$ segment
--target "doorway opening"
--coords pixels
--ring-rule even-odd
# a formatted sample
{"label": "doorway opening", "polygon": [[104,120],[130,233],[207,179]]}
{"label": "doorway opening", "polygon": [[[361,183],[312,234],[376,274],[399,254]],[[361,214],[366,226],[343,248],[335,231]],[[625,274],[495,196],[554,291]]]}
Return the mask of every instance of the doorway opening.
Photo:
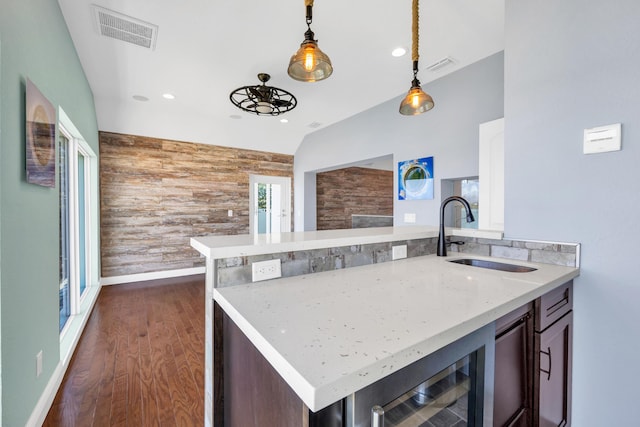
{"label": "doorway opening", "polygon": [[250,234],[265,234],[285,232],[291,231],[291,178],[287,177],[268,176],[260,175],[250,175]]}
{"label": "doorway opening", "polygon": [[[394,185],[393,154],[337,166],[316,171],[314,187],[315,193],[315,230],[324,230],[393,226]],[[305,190],[305,195],[312,195]]]}

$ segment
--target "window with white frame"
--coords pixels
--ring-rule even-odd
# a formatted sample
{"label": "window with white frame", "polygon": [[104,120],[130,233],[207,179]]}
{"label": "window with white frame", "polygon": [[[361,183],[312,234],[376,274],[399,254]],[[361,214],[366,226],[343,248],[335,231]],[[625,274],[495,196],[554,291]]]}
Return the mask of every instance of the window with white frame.
{"label": "window with white frame", "polygon": [[97,251],[94,231],[97,223],[97,210],[95,201],[97,196],[97,157],[61,109],[60,114],[58,145],[58,169],[60,200],[60,265],[59,269],[60,275],[59,305],[60,309],[60,333],[64,335],[65,327],[73,316],[79,313],[82,300],[88,287],[94,283],[94,270],[97,266]]}

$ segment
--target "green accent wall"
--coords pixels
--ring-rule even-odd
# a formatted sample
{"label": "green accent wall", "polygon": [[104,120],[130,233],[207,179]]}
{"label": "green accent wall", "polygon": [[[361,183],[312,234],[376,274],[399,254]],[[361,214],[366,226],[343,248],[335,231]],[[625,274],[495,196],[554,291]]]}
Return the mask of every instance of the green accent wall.
{"label": "green accent wall", "polygon": [[[50,0],[0,0],[0,35],[2,59],[0,63],[0,119],[0,294],[2,426],[23,426],[29,418],[59,362],[60,348],[58,328],[58,211],[58,188],[53,189],[27,183],[25,169],[25,87],[27,78],[31,80],[57,109],[62,107],[94,151],[98,153],[98,132],[93,97],[57,2]],[[35,374],[36,354],[43,350],[43,372],[38,379]],[[85,2],[78,7],[90,7]]]}

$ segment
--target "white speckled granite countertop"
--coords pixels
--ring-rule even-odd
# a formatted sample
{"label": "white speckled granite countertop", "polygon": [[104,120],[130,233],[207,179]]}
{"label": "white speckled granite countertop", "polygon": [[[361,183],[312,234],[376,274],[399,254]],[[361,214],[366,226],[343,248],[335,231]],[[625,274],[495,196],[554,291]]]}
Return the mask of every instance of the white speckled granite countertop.
{"label": "white speckled granite countertop", "polygon": [[[214,298],[311,410],[316,411],[386,376],[518,308],[577,276],[578,268],[504,260],[508,263],[533,266],[539,270],[528,273],[510,273],[451,263],[446,261],[466,256],[439,257],[431,255],[359,267],[223,288],[214,289]],[[471,256],[482,260],[487,257]]]}
{"label": "white speckled granite countertop", "polygon": [[[438,226],[400,226],[398,227],[386,227],[296,232],[250,235],[233,235],[193,237],[190,241],[191,246],[207,257],[216,259],[293,251],[385,242],[402,240],[438,237]],[[494,239],[501,239],[503,234],[499,231],[446,227],[446,235],[450,235]]]}

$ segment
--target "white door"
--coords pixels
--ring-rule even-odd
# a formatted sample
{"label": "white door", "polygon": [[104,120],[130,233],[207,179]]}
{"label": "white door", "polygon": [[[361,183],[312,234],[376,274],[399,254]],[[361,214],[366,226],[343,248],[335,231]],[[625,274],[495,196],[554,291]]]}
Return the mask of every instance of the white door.
{"label": "white door", "polygon": [[287,177],[280,177],[257,175],[250,175],[250,226],[251,234],[258,234],[287,232],[291,231],[291,179]]}

